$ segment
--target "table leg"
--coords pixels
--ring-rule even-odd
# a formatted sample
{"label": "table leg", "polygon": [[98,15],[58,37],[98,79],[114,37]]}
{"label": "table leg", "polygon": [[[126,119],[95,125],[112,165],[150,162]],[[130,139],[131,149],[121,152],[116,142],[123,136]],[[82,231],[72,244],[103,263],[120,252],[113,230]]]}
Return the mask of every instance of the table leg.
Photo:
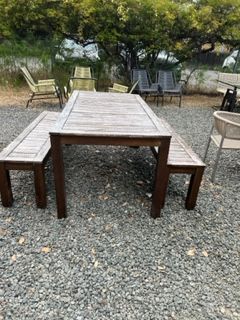
{"label": "table leg", "polygon": [[53,169],[55,185],[56,194],[57,212],[57,216],[59,219],[67,217],[66,216],[66,198],[65,191],[64,170],[64,165],[63,160],[62,147],[60,139],[62,139],[57,135],[51,135],[51,149],[52,157]]}
{"label": "table leg", "polygon": [[152,200],[151,215],[154,218],[160,217],[161,209],[164,205],[169,176],[169,170],[167,166],[167,162],[170,142],[170,138],[168,139],[164,139],[161,144],[161,146],[158,150],[156,167],[155,172],[155,178],[153,194]]}

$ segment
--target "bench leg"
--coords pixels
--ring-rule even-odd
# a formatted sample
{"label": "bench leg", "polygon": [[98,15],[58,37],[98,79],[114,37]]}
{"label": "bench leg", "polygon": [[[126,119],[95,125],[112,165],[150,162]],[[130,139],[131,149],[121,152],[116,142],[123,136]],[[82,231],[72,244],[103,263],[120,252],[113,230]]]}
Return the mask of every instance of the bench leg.
{"label": "bench leg", "polygon": [[157,162],[155,172],[155,178],[153,194],[152,200],[151,215],[154,218],[160,217],[160,212],[164,205],[167,188],[168,184],[169,176],[169,169],[167,165],[168,154],[170,142],[170,139],[165,139],[162,143],[160,148],[158,150],[157,158]]}
{"label": "bench leg", "polygon": [[5,163],[0,163],[0,188],[2,204],[5,207],[11,207],[13,202],[13,198],[12,193],[11,184],[9,170],[6,170],[4,164]]}
{"label": "bench leg", "polygon": [[46,193],[45,178],[44,169],[44,165],[42,164],[36,164],[34,167],[34,177],[35,191],[36,203],[38,208],[46,208],[47,200]]}
{"label": "bench leg", "polygon": [[204,167],[199,167],[201,168],[196,168],[195,173],[191,175],[190,182],[187,195],[185,206],[187,210],[191,210],[195,207],[197,199],[199,188],[201,183],[204,170]]}

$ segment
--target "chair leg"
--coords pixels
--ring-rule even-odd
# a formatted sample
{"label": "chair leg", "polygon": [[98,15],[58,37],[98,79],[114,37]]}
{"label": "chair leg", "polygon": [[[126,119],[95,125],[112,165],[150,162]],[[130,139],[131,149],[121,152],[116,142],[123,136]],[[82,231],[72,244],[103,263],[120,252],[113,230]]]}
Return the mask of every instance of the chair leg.
{"label": "chair leg", "polygon": [[215,178],[217,166],[219,161],[220,156],[223,142],[223,138],[218,149],[216,157],[215,162],[212,173],[211,180],[214,184],[215,181]]}
{"label": "chair leg", "polygon": [[62,109],[62,97],[60,89],[57,89],[56,92],[57,96],[59,100],[59,104],[61,109]]}
{"label": "chair leg", "polygon": [[26,108],[28,108],[30,101],[31,103],[33,99],[35,95],[36,94],[32,93],[30,99],[27,101]]}
{"label": "chair leg", "polygon": [[181,108],[182,95],[180,95],[179,98],[179,108]]}
{"label": "chair leg", "polygon": [[0,189],[2,204],[5,207],[11,207],[13,202],[13,198],[11,184],[9,170],[6,170],[4,164],[5,163],[0,163]]}
{"label": "chair leg", "polygon": [[44,169],[44,165],[42,164],[36,164],[34,167],[34,175],[35,193],[37,207],[42,208],[46,208],[47,200],[46,193],[45,178]]}
{"label": "chair leg", "polygon": [[192,174],[190,180],[190,182],[187,195],[185,206],[187,210],[191,210],[195,207],[199,190],[201,183],[204,170],[204,167],[198,167],[197,169],[196,167],[195,173]]}
{"label": "chair leg", "polygon": [[209,137],[205,151],[203,159],[204,162],[206,159],[207,153],[210,145],[211,139],[211,135],[213,131],[214,127],[214,124],[211,129]]}

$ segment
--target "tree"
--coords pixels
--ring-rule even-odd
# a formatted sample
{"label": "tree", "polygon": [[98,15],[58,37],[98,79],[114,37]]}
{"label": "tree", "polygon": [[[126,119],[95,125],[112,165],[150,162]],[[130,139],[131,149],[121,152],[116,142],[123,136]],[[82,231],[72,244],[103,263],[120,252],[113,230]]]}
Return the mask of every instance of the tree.
{"label": "tree", "polygon": [[45,37],[57,37],[62,38],[67,37],[82,43],[97,42],[107,55],[113,59],[117,64],[121,64],[126,72],[130,69],[139,65],[142,59],[151,66],[155,63],[159,52],[163,50],[173,53],[181,62],[191,58],[196,54],[213,50],[216,43],[227,44],[234,47],[240,45],[240,0],[229,2],[229,0],[108,0],[32,0],[28,1],[18,0],[0,0],[0,5],[3,9],[0,13],[0,35],[7,37],[14,33],[24,38],[29,31],[38,36]]}

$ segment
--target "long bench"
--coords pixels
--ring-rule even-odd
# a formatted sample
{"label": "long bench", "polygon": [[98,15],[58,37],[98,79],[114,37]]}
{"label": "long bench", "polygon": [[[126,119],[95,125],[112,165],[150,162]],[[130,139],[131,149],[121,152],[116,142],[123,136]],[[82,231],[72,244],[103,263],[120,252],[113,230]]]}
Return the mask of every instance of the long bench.
{"label": "long bench", "polygon": [[44,169],[45,164],[50,154],[50,140],[49,131],[55,123],[59,113],[44,111],[12,142],[0,153],[0,186],[1,198],[3,206],[8,207],[12,206],[13,198],[9,170],[30,170],[34,172],[34,179],[36,202],[38,208],[45,208],[47,203],[46,196],[46,191]]}
{"label": "long bench", "polygon": [[[191,176],[186,199],[185,204],[186,209],[190,210],[194,208],[196,204],[198,193],[205,167],[205,165],[202,161],[196,154],[184,141],[174,130],[168,123],[167,121],[161,118],[159,120],[161,123],[172,135],[169,151],[168,162],[168,175],[173,174],[177,174],[181,173],[186,174],[190,174]],[[158,147],[152,148],[152,150],[154,155],[157,156],[158,151]]]}

